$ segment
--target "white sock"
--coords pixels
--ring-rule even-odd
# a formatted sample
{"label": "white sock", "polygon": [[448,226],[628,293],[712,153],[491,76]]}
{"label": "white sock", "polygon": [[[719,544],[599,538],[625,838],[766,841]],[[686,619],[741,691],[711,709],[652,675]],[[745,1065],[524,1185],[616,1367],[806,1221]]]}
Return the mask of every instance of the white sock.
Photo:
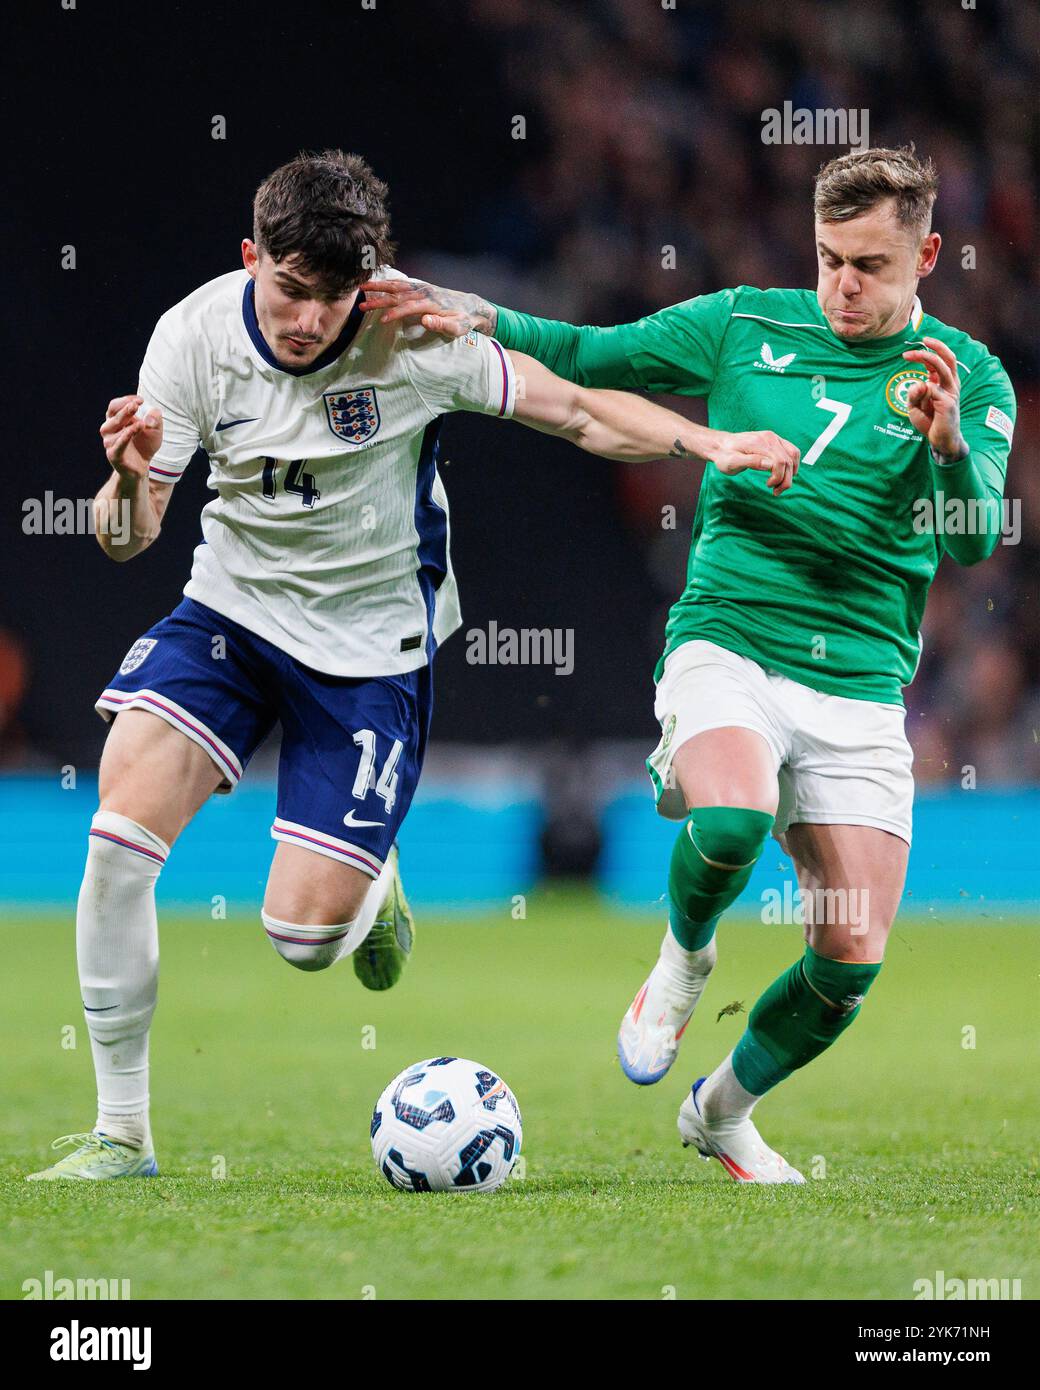
{"label": "white sock", "polygon": [[705,947],[692,951],[687,950],[680,945],[669,928],[666,932],[661,946],[658,960],[650,977],[642,1011],[647,1020],[659,1025],[665,1024],[676,1029],[682,1027],[701,995],[717,959],[717,950],[714,937]]}
{"label": "white sock", "polygon": [[697,1104],[704,1119],[710,1122],[715,1121],[748,1118],[760,1097],[746,1090],[737,1079],[732,1068],[732,1051],[715,1071],[706,1079],[697,1094]]}
{"label": "white sock", "polygon": [[688,950],[682,947],[669,926],[660,947],[659,964],[670,975],[677,989],[696,989],[699,994],[717,961],[717,947],[715,936],[703,947],[696,950]]}
{"label": "white sock", "polygon": [[273,917],[262,909],[261,918],[271,943],[280,956],[299,969],[310,972],[326,969],[337,961],[342,955],[351,953],[346,948],[356,927],[356,921],[328,925],[308,926],[289,923]]}
{"label": "white sock", "polygon": [[261,917],[272,945],[282,957],[298,968],[307,971],[322,970],[353,953],[368,936],[393,877],[394,868],[392,855],[384,865],[379,877],[371,883],[357,916],[353,921],[326,926],[302,926],[281,921],[262,911]]}
{"label": "white sock", "polygon": [[98,1101],[97,1131],[150,1152],[148,1034],[157,996],[158,974],[158,935],[154,887],[170,847],[143,826],[115,812],[98,811],[92,819],[86,864],[77,907],[76,934],[80,986],[97,1079]]}

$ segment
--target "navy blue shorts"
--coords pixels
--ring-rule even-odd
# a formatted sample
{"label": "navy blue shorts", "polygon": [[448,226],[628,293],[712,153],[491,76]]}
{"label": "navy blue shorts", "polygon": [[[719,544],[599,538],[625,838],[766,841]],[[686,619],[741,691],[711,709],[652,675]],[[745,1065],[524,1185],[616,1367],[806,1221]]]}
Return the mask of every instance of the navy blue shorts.
{"label": "navy blue shorts", "polygon": [[219,791],[230,792],[276,721],[282,732],[274,838],[306,847],[377,877],[413,798],[424,758],[432,709],[432,665],[405,674],[358,678],[339,677],[313,670],[236,622],[188,598],[135,642],[95,707],[106,721],[125,708],[147,709],[168,721],[205,749],[224,775]]}

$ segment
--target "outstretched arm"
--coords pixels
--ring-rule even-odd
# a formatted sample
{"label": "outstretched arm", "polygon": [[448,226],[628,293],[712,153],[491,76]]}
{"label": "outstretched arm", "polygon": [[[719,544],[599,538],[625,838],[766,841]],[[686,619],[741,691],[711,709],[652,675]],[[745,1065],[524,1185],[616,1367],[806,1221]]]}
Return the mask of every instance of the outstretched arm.
{"label": "outstretched arm", "polygon": [[362,285],[364,310],[377,315],[382,322],[416,323],[446,339],[461,338],[474,331],[498,339],[504,347],[536,358],[558,376],[591,387],[662,390],[684,389],[705,395],[707,383],[697,369],[697,323],[689,315],[682,327],[692,335],[692,342],[681,332],[677,343],[670,310],[639,323],[607,327],[581,326],[501,308],[475,294],[452,290],[415,280],[391,279],[370,281]]}
{"label": "outstretched arm", "polygon": [[733,474],[752,469],[769,473],[768,484],[776,496],[789,488],[799,465],[799,450],[770,431],[731,434],[695,424],[680,415],[630,393],[587,389],[557,377],[533,358],[509,352],[517,380],[513,418],[533,428],[565,438],[586,451],[610,458],[638,461],[670,457],[710,459],[724,473]]}
{"label": "outstretched arm", "polygon": [[576,325],[538,317],[495,306],[475,295],[402,278],[371,281],[362,286],[365,310],[376,314],[382,322],[417,323],[448,340],[476,332],[494,337],[506,348],[535,358],[558,376],[591,388],[631,389],[708,396],[714,383],[721,342],[731,320],[738,291],[725,289],[664,308],[636,322],[606,327]]}

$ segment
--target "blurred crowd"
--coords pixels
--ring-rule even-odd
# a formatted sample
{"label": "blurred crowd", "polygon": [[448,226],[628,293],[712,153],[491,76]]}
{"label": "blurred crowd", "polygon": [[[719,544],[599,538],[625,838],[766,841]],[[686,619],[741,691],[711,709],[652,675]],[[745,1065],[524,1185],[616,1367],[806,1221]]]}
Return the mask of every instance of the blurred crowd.
{"label": "blurred crowd", "polygon": [[[270,169],[284,140],[358,142],[388,182],[404,268],[444,284],[476,289],[502,303],[576,322],[617,324],[694,295],[733,285],[812,286],[816,280],[810,204],[815,172],[842,147],[762,143],[762,113],[770,108],[867,109],[871,145],[913,143],[940,171],[936,224],[945,241],[937,272],[921,285],[925,309],[977,337],[1005,362],[1019,396],[1019,417],[1007,488],[1021,515],[1021,538],[969,571],[944,559],[926,611],[921,669],[907,695],[918,780],[942,784],[975,777],[980,787],[1040,780],[1040,471],[1036,467],[1040,381],[1036,101],[1040,6],[1020,0],[916,0],[456,0],[399,8],[399,43],[362,66],[386,104],[352,98],[352,108],[380,122],[381,141],[320,109],[257,132],[251,168]],[[505,556],[461,526],[455,540],[469,622],[505,614],[513,624],[575,622],[582,645],[581,678],[564,683],[533,668],[478,670],[447,647],[436,737],[455,744],[582,739],[599,743],[652,737],[647,681],[661,648],[666,611],[683,586],[698,481],[687,465],[665,461],[651,468],[532,470]],[[19,529],[3,555],[10,568],[0,630],[0,769],[94,760],[105,732],[91,705],[124,640],[146,629],[179,592],[205,500],[205,466],[197,462],[165,524],[165,539],[126,577],[104,562],[90,539],[29,541]],[[51,281],[37,306],[38,348],[68,332],[81,347],[63,419],[77,420],[78,442],[46,484],[76,490],[101,480],[93,413],[112,388],[90,345],[104,340],[131,370],[148,315],[111,321],[108,282],[98,273]],[[172,304],[238,241],[240,208],[218,164],[204,176],[230,243],[206,229],[184,263],[129,244],[117,253],[128,290],[148,281],[154,305]],[[447,484],[462,517],[508,486],[537,445],[503,429],[481,472],[457,468]],[[559,597],[559,554],[572,536],[568,508],[581,509],[582,535],[567,560],[577,573],[588,552],[603,558],[600,586]],[[99,613],[118,615],[109,626],[85,624],[73,595],[88,580]],[[625,676],[600,640],[604,609],[625,642]],[[87,128],[104,132],[108,109],[100,98],[83,112]],[[80,220],[91,195],[87,182],[71,199]],[[703,403],[683,399],[676,408],[703,419]],[[675,529],[661,529],[662,506],[675,506]],[[167,148],[194,137],[174,124]],[[22,359],[30,384],[43,368]],[[192,239],[178,221],[178,245]]]}
{"label": "blurred crowd", "polygon": [[[577,322],[616,324],[700,293],[732,285],[811,286],[816,278],[810,214],[813,176],[838,147],[763,144],[761,115],[766,108],[867,108],[870,145],[913,143],[937,163],[942,184],[934,222],[946,243],[937,273],[921,285],[925,310],[971,333],[1003,360],[1019,395],[1019,420],[1007,492],[1021,504],[1021,539],[970,571],[944,559],[928,604],[920,671],[907,696],[918,779],[926,783],[977,778],[979,785],[1040,780],[1040,481],[1034,463],[1038,434],[1040,266],[1036,256],[1037,196],[1036,56],[1040,45],[1040,7],[1000,0],[972,9],[931,0],[910,7],[892,0],[677,1],[637,0],[469,0],[464,13],[487,40],[488,61],[478,88],[504,117],[524,119],[498,170],[499,185],[471,205],[472,254],[463,262],[428,254],[422,274],[447,276],[465,269],[471,287],[517,307]],[[685,468],[663,465],[657,470],[618,469],[618,507],[625,524],[640,531],[663,613],[682,587],[695,494]],[[661,532],[659,507],[667,501],[680,505],[677,530]],[[442,0],[456,17],[464,7]]]}

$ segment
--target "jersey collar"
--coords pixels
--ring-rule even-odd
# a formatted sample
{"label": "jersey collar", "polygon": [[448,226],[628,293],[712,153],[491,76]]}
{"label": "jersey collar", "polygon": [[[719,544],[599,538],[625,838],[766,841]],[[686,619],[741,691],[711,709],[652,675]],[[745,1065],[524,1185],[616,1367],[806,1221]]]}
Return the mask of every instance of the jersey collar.
{"label": "jersey collar", "polygon": [[873,354],[882,355],[913,339],[919,330],[925,315],[919,297],[915,296],[912,305],[908,321],[903,328],[884,337],[861,340],[846,340],[834,333],[817,300],[817,310],[822,324],[828,328],[834,338],[850,352],[867,355]]}
{"label": "jersey collar", "polygon": [[261,332],[255,308],[255,281],[248,275],[243,295],[242,312],[244,326],[255,349],[268,364],[285,374],[300,377],[314,373],[331,364],[345,351],[357,333],[364,316],[360,306],[361,294],[357,297],[337,338],[313,363],[301,368],[287,367],[276,358]]}

